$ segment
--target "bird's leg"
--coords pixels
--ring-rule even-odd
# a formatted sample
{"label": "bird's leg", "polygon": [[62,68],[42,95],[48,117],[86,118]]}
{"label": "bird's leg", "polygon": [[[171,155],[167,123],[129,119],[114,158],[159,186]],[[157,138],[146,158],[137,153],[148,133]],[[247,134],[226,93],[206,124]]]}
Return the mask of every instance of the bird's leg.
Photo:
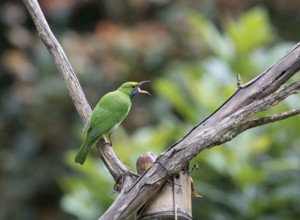
{"label": "bird's leg", "polygon": [[111,134],[112,136],[111,132],[108,136],[110,146],[111,145],[112,147],[112,143]]}
{"label": "bird's leg", "polygon": [[111,133],[107,135],[106,138],[107,139],[110,141],[107,141],[106,139],[105,143],[106,144],[110,144],[108,145],[112,146],[112,141],[111,136],[112,134]]}

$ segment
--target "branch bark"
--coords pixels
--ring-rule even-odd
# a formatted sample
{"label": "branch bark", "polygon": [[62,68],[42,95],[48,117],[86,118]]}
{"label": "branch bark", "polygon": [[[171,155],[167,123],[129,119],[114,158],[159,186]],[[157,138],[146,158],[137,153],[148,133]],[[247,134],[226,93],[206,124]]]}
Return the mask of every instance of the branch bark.
{"label": "branch bark", "polygon": [[[42,12],[37,0],[23,0],[23,2],[31,16],[36,27],[39,35],[41,39],[47,48],[51,55],[63,79],[78,113],[85,124],[91,112],[91,108],[88,103],[77,78],[75,73],[62,48],[52,32]],[[125,165],[121,162],[114,152],[112,148],[109,144],[106,144],[106,140],[103,138],[98,142],[97,146],[101,153],[101,157],[104,163],[113,177],[115,181],[119,181],[122,177],[128,170]],[[128,175],[126,179],[126,183],[130,184],[135,178]]]}
{"label": "branch bark", "polygon": [[[222,144],[231,140],[240,133],[248,129],[253,127],[253,119],[248,118],[258,112],[263,111],[277,104],[292,94],[299,93],[300,89],[300,81],[291,84],[285,88],[279,91],[274,93],[266,94],[264,98],[258,98],[248,104],[242,105],[237,105],[230,115],[223,115],[218,122],[213,117],[221,115],[222,108],[227,107],[227,103],[234,99],[239,90],[213,114],[190,131],[185,137],[175,144],[170,147],[163,153],[159,156],[153,166],[130,187],[122,191],[110,207],[98,220],[119,219],[127,219],[132,213],[140,208],[155,195],[168,178],[178,173],[179,171],[184,169],[189,161],[203,150]],[[298,55],[294,62],[298,63],[298,67],[291,75],[295,74],[300,67],[300,43],[297,48]],[[276,74],[279,69],[270,68],[271,74]],[[256,94],[261,94],[263,89],[258,87]],[[292,116],[300,113],[299,111],[292,113],[288,113]],[[280,120],[284,118],[278,116],[277,119]],[[248,125],[246,120],[250,120],[250,124]],[[290,59],[293,57],[287,56],[286,59]],[[260,81],[255,82],[259,83]]]}
{"label": "branch bark", "polygon": [[[189,161],[203,150],[226,142],[230,140],[240,133],[250,128],[283,119],[300,113],[299,109],[273,116],[257,119],[250,118],[254,114],[267,109],[283,100],[287,97],[292,94],[298,93],[300,89],[300,81],[295,82],[278,91],[277,90],[300,69],[300,45],[299,43],[270,68],[246,84],[240,85],[233,95],[210,116],[192,129],[189,133],[159,156],[153,166],[136,181],[133,184],[134,178],[121,178],[127,172],[127,168],[121,163],[115,155],[110,146],[103,144],[104,140],[100,141],[102,144],[99,148],[103,157],[104,162],[110,171],[115,180],[123,179],[123,186],[122,190],[112,205],[99,219],[126,219],[141,207],[154,196],[169,177],[177,174],[180,170],[184,169]],[[63,51],[50,29],[40,9],[36,0],[23,0],[34,21],[40,36],[51,54],[58,68],[64,79],[77,110],[84,122],[85,122],[91,111],[74,72]]]}

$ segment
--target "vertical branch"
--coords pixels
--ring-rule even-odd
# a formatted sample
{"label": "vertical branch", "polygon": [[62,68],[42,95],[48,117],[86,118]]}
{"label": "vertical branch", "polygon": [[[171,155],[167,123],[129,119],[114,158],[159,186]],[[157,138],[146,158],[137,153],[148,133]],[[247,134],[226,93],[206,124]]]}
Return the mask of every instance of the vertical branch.
{"label": "vertical branch", "polygon": [[91,112],[91,109],[83,92],[79,82],[72,67],[69,62],[64,51],[56,38],[52,32],[42,12],[37,0],[23,0],[23,1],[29,12],[32,18],[37,29],[39,35],[41,39],[47,48],[51,55],[61,75],[64,80],[67,87],[70,95],[79,114],[84,123],[85,123],[87,119]]}
{"label": "vertical branch", "polygon": [[[33,20],[38,32],[38,34],[50,53],[68,89],[70,95],[78,113],[85,124],[91,112],[91,109],[88,103],[78,80],[75,73],[58,41],[55,37],[50,28],[37,1],[38,0],[23,0],[23,1]],[[104,144],[105,140],[102,138],[97,145],[101,153],[104,163],[116,181],[120,179],[120,177],[128,170],[125,166],[118,158],[115,154],[110,145]]]}

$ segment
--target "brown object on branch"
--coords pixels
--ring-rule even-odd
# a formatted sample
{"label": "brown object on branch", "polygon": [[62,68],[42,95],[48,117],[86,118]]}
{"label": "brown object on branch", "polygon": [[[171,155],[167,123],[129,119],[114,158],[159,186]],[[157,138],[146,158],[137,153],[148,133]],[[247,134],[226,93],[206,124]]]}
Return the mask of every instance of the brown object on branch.
{"label": "brown object on branch", "polygon": [[[203,150],[221,144],[230,140],[240,133],[250,128],[270,123],[287,118],[300,113],[299,109],[293,110],[276,115],[263,118],[249,118],[256,113],[263,111],[280,102],[292,94],[299,93],[300,87],[300,81],[296,81],[277,91],[280,87],[298,71],[300,67],[300,45],[299,43],[294,47],[288,53],[267,70],[246,84],[242,85],[240,79],[238,82],[238,88],[228,100],[210,116],[205,120],[194,128],[178,142],[170,147],[162,154],[157,159],[153,166],[148,170],[133,184],[132,183],[136,178],[132,175],[126,175],[127,178],[120,178],[128,172],[127,168],[119,161],[109,145],[104,145],[102,138],[100,149],[103,156],[103,161],[116,181],[123,179],[122,191],[110,207],[100,218],[102,220],[125,219],[129,218],[132,214],[140,208],[156,194],[169,177],[174,175],[184,168],[189,161]],[[65,81],[67,87],[78,112],[83,120],[85,122],[91,111],[77,79],[62,49],[52,33],[40,9],[36,0],[23,0],[34,21],[40,36],[55,61],[57,66]]]}
{"label": "brown object on branch", "polygon": [[141,175],[151,167],[155,161],[157,157],[154,153],[150,152],[144,154],[140,156],[139,156],[136,162],[136,169],[138,174]]}

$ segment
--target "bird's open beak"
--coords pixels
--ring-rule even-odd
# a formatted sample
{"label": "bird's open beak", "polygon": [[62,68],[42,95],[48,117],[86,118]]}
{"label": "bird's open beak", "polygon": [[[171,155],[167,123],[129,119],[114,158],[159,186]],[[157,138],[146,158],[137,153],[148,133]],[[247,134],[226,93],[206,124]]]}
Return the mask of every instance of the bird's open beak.
{"label": "bird's open beak", "polygon": [[140,86],[144,84],[144,83],[148,83],[151,81],[147,80],[145,81],[143,81],[139,82],[139,83],[136,88],[137,93],[145,94],[150,95],[151,95],[149,92],[144,90],[140,89]]}
{"label": "bird's open beak", "polygon": [[149,81],[142,81],[140,82],[139,82],[135,89],[134,89],[130,95],[130,98],[132,98],[136,95],[140,93],[140,94],[144,94],[151,95],[149,92],[144,90],[140,89],[140,86],[144,84],[145,83],[151,82]]}

